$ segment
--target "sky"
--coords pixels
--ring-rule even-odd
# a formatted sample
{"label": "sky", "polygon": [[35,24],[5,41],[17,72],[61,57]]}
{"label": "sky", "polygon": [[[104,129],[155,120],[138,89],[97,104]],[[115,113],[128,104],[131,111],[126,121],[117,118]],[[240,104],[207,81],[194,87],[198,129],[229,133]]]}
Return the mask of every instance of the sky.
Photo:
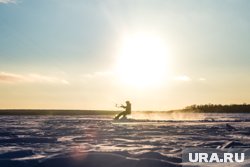
{"label": "sky", "polygon": [[250,1],[244,0],[108,0],[0,0],[0,108],[5,109],[17,108],[40,109],[93,109],[116,110],[115,105],[130,99],[134,110],[164,110],[177,109],[194,104],[205,104],[212,103],[217,104],[250,103],[250,32]]}

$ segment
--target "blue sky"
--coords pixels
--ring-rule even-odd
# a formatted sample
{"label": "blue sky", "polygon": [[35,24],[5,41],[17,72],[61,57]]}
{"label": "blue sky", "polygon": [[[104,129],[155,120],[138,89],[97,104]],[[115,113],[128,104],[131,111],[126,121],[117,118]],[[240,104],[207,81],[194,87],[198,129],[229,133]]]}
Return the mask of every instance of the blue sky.
{"label": "blue sky", "polygon": [[[72,1],[66,0],[0,0],[0,80],[1,102],[1,108],[64,108],[95,109],[113,109],[113,102],[122,102],[127,99],[131,99],[136,109],[153,109],[162,110],[176,108],[181,108],[187,105],[205,103],[237,103],[250,102],[249,88],[250,62],[249,50],[250,38],[250,2],[246,0],[225,0],[221,1],[213,0],[139,0],[135,1],[109,0],[76,0]],[[122,84],[117,81],[113,71],[124,32],[134,33],[139,32],[148,32],[157,36],[164,40],[169,51],[169,64],[171,64],[171,75],[165,76],[168,80],[157,87],[140,88]]]}

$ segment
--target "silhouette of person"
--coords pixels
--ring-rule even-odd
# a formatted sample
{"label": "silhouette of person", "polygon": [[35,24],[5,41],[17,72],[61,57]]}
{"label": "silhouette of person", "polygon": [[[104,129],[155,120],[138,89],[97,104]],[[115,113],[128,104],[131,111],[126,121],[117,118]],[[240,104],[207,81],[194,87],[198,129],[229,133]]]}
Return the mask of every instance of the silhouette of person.
{"label": "silhouette of person", "polygon": [[122,105],[120,107],[125,109],[126,110],[118,114],[115,118],[115,120],[119,120],[122,115],[123,117],[121,118],[126,118],[126,115],[131,114],[131,103],[128,101],[126,101],[126,106]]}

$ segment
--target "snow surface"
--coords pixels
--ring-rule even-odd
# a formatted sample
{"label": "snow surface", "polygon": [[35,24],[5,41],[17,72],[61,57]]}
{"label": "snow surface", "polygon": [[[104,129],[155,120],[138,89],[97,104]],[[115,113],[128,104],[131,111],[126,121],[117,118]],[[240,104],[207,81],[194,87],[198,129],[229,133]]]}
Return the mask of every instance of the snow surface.
{"label": "snow surface", "polygon": [[[209,114],[201,120],[137,120],[120,122],[112,121],[112,118],[107,116],[0,116],[0,167],[24,167],[28,166],[45,167],[59,166],[70,167],[110,167],[114,166],[125,167],[142,167],[155,166],[153,167],[190,166],[182,163],[182,149],[191,147],[214,148],[250,148],[250,114],[215,114],[213,115]],[[245,167],[250,166],[250,161],[246,159],[245,163],[240,164],[241,167]]]}

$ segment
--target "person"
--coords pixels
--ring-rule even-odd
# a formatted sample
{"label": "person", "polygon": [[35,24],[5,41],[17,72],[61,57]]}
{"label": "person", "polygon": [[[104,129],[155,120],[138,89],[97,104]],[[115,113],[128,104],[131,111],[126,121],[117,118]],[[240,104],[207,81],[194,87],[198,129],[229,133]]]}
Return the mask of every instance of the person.
{"label": "person", "polygon": [[128,101],[126,101],[126,105],[121,105],[120,107],[125,109],[126,110],[118,114],[115,118],[115,120],[119,120],[122,115],[123,117],[121,118],[126,118],[126,115],[131,114],[131,103]]}

